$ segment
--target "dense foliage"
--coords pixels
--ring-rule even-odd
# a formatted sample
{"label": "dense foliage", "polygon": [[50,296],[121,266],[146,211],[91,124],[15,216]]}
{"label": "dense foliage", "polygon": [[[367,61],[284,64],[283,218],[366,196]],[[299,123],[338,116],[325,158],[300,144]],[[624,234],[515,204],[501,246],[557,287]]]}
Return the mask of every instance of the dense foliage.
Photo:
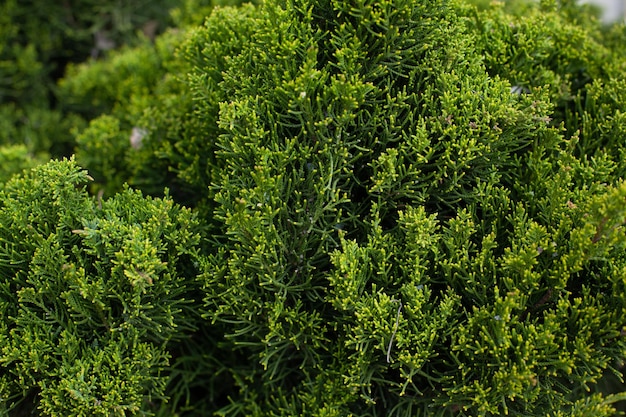
{"label": "dense foliage", "polygon": [[142,46],[146,53],[151,53],[150,45],[157,35],[173,25],[184,26],[202,21],[202,16],[208,13],[214,4],[236,4],[240,1],[228,0],[128,0],[106,1],[87,0],[73,1],[19,0],[3,0],[0,4],[0,144],[26,145],[30,153],[56,157],[67,156],[72,152],[75,145],[70,130],[84,125],[83,116],[90,118],[104,109],[97,107],[77,107],[72,99],[59,90],[57,82],[64,74],[67,68],[83,62],[94,62],[98,59],[106,56],[117,47]]}
{"label": "dense foliage", "polygon": [[86,194],[84,184],[91,178],[71,161],[50,163],[9,181],[0,193],[0,240],[2,244],[0,261],[2,322],[0,343],[2,372],[0,385],[4,412],[17,404],[27,409],[36,405],[43,415],[130,415],[146,409],[146,401],[161,398],[167,380],[161,373],[172,353],[170,349],[195,331],[199,320],[194,299],[198,294],[193,264],[199,243],[198,224],[189,210],[174,206],[171,200],[143,198],[138,191],[125,190],[107,201],[96,202]]}
{"label": "dense foliage", "polygon": [[[625,114],[626,27],[604,27],[572,2],[466,4],[459,1],[359,0],[268,0],[262,5],[215,8],[199,27],[189,2],[177,11],[181,28],[164,33],[153,42],[112,52],[106,60],[71,67],[58,86],[59,97],[90,123],[74,126],[77,164],[72,160],[54,161],[11,179],[0,190],[0,367],[0,394],[6,415],[33,415],[416,416],[610,416],[626,394],[602,391],[608,374],[621,379],[626,350],[626,169]],[[33,165],[22,146],[0,154],[20,169]]]}

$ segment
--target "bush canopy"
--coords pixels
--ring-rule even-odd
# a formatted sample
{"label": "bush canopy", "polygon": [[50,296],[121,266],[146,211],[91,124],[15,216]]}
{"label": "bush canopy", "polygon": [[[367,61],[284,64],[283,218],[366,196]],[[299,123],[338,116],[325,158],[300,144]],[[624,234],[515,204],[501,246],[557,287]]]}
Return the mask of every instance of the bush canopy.
{"label": "bush canopy", "polygon": [[[12,178],[0,189],[0,403],[6,415],[373,416],[611,416],[626,393],[600,389],[611,375],[621,381],[626,353],[626,117],[626,27],[602,25],[582,7],[568,1],[506,4],[447,0],[268,0],[261,4],[214,8],[201,26],[187,24],[158,36],[155,42],[111,53],[106,59],[73,67],[58,85],[60,97],[85,111],[88,124],[75,127],[76,158],[50,162]],[[28,166],[20,147],[0,154],[16,162],[16,171]]]}

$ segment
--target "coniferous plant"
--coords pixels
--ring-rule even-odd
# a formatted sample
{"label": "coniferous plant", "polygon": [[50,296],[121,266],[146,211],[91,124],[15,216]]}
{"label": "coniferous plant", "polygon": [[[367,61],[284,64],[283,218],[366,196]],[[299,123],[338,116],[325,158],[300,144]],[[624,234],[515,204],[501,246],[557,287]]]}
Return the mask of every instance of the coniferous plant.
{"label": "coniferous plant", "polygon": [[[70,2],[53,2],[38,0],[3,0],[0,4],[0,144],[25,145],[32,154],[45,154],[56,157],[69,156],[74,145],[70,132],[72,128],[84,127],[83,116],[93,117],[102,108],[76,107],[72,99],[65,103],[63,93],[56,84],[64,75],[67,68],[82,62],[94,62],[120,46],[142,45],[146,50],[157,34],[162,32],[168,27],[188,25],[195,22],[215,4],[236,4],[237,0],[213,0],[101,1],[85,0]],[[150,75],[141,74],[146,83]],[[103,87],[106,80],[98,80]]]}
{"label": "coniferous plant", "polygon": [[155,409],[164,396],[169,360],[197,329],[199,321],[198,288],[194,264],[200,237],[198,224],[190,210],[175,206],[170,199],[145,198],[138,192],[127,189],[108,201],[97,201],[86,193],[85,184],[92,178],[72,161],[52,161],[8,182],[0,192],[0,367],[0,411],[1,415],[106,416],[144,415]]}
{"label": "coniferous plant", "polygon": [[[481,10],[457,1],[358,0],[269,0],[261,6],[216,9],[201,27],[181,35],[186,39],[175,55],[165,48],[158,69],[169,72],[160,88],[132,89],[114,70],[134,60],[128,51],[98,67],[80,68],[71,89],[104,94],[113,110],[79,133],[77,153],[112,199],[94,200],[55,190],[52,200],[11,195],[21,188],[64,190],[62,178],[86,177],[73,165],[51,165],[5,186],[2,225],[12,225],[3,236],[6,322],[2,342],[6,352],[17,352],[2,364],[3,390],[13,398],[39,398],[42,416],[81,406],[85,413],[306,416],[609,416],[624,394],[604,395],[594,388],[607,371],[619,376],[625,355],[626,279],[626,194],[622,111],[624,28],[603,29],[590,18],[578,19],[574,3],[546,1],[511,9],[495,3]],[[64,401],[58,387],[81,385],[81,369],[100,363],[98,354],[123,359],[133,406],[119,411],[117,396],[103,403],[107,377],[96,377]],[[139,271],[135,261],[145,242],[169,247],[148,258],[168,271],[160,288],[153,277],[136,305],[117,297]],[[156,195],[168,184],[176,187],[171,197],[195,210],[199,226],[170,200],[145,198],[124,188],[125,181]],[[110,320],[129,325],[118,340],[100,325],[95,305],[110,306]],[[95,333],[68,358],[50,340],[68,334],[80,339]],[[57,313],[72,330],[49,336],[46,308]],[[145,304],[155,308],[141,317],[163,326],[158,332],[126,316]],[[109,75],[121,93],[88,82],[88,72]],[[139,344],[150,352],[151,366],[136,374],[135,351]],[[168,223],[147,220],[162,203],[178,214]],[[189,232],[180,244],[179,223],[185,231],[200,227],[206,239]],[[91,215],[77,218],[72,201],[81,203]],[[42,298],[46,291],[57,291],[53,309]],[[76,279],[93,264],[95,280]],[[99,225],[110,217],[115,220],[104,235]],[[66,363],[67,374],[53,373],[57,363]],[[47,219],[23,213],[58,213]],[[141,230],[158,230],[145,241]],[[140,143],[130,141],[140,128]],[[49,250],[34,250],[44,240]],[[32,359],[24,352],[44,352]]]}
{"label": "coniferous plant", "polygon": [[[611,398],[581,395],[624,355],[624,184],[610,173],[623,162],[577,152],[597,139],[575,132],[563,132],[558,103],[549,85],[515,84],[489,71],[480,45],[475,46],[474,11],[452,2],[377,1],[373,2],[298,1],[266,5],[254,20],[254,28],[241,51],[224,59],[228,67],[218,72],[213,65],[211,26],[186,47],[196,65],[189,84],[197,95],[200,117],[217,118],[219,134],[211,146],[216,160],[209,195],[215,202],[214,218],[222,222],[222,233],[205,265],[207,319],[224,325],[225,347],[251,359],[248,365],[229,369],[241,389],[223,415],[487,415],[609,415]],[[560,68],[563,79],[581,89],[590,81],[574,67],[572,76]]]}

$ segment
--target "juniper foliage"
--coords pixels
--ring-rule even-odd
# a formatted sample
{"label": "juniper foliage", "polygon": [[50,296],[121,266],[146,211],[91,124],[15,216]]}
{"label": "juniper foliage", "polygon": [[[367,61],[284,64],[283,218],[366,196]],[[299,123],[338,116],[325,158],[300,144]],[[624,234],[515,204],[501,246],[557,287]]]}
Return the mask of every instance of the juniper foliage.
{"label": "juniper foliage", "polygon": [[[230,66],[220,72],[219,134],[214,149],[219,175],[211,188],[217,205],[214,216],[223,222],[223,239],[206,262],[207,318],[224,325],[227,347],[252,359],[249,366],[231,369],[241,394],[220,412],[224,415],[382,415],[541,415],[579,408],[584,415],[609,412],[608,401],[598,396],[577,403],[574,391],[591,386],[623,354],[623,259],[624,187],[619,178],[611,176],[613,161],[577,152],[590,136],[564,133],[553,118],[561,118],[553,92],[526,67],[526,75],[539,86],[522,84],[526,94],[517,94],[513,83],[494,73],[498,68],[482,57],[486,46],[475,46],[474,12],[454,3],[296,1],[263,7],[243,51],[227,59]],[[201,96],[201,113],[212,115],[214,84],[201,74],[218,74],[198,58],[190,87]],[[567,78],[582,89],[585,79]]]}
{"label": "juniper foliage", "polygon": [[165,370],[177,344],[194,333],[199,319],[193,303],[196,289],[193,263],[199,241],[198,224],[191,212],[174,205],[171,199],[151,199],[129,189],[106,201],[97,202],[86,194],[85,185],[91,177],[73,161],[52,161],[8,182],[0,192],[0,254],[1,322],[0,335],[1,392],[3,413],[32,408],[42,415],[74,415],[78,416],[111,415],[144,415],[150,411],[152,402],[163,398],[167,381]]}
{"label": "juniper foliage", "polygon": [[[78,67],[64,85],[77,97],[112,109],[78,132],[78,157],[98,180],[92,191],[105,190],[101,207],[63,178],[87,178],[71,163],[47,166],[4,187],[2,213],[4,254],[6,274],[4,348],[7,352],[1,388],[12,399],[38,397],[40,414],[53,415],[71,408],[105,414],[288,416],[456,416],[610,416],[625,394],[598,393],[597,386],[608,372],[621,379],[625,348],[626,195],[623,129],[624,26],[604,28],[570,2],[543,1],[510,7],[495,3],[478,8],[457,1],[355,0],[267,0],[263,5],[214,9],[201,27],[163,36],[154,47],[122,51],[97,65]],[[105,376],[79,390],[77,381],[118,366],[132,402],[122,403]],[[69,325],[52,338],[77,337],[70,360],[51,341],[46,307]],[[136,311],[137,317],[119,336],[102,323],[97,305],[118,328]],[[125,181],[153,195],[172,185],[172,197],[148,199],[124,187]],[[12,195],[23,188],[58,191],[16,198]],[[136,82],[126,83],[124,73],[141,66]],[[188,210],[174,206],[170,198],[193,208],[198,224]],[[80,267],[97,279],[85,283]],[[146,268],[161,276],[146,282]],[[113,89],[92,81],[102,76]],[[140,143],[130,141],[141,128]],[[106,235],[100,230],[111,216]]]}

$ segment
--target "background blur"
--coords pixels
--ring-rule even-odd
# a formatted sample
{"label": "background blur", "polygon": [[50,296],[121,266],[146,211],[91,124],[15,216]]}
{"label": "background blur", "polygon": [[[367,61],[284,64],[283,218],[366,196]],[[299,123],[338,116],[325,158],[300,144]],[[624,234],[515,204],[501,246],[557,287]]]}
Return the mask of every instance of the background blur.
{"label": "background blur", "polygon": [[622,21],[626,16],[626,0],[585,0],[582,2],[595,4],[602,8],[603,12],[603,17],[606,22],[614,22],[621,19]]}

